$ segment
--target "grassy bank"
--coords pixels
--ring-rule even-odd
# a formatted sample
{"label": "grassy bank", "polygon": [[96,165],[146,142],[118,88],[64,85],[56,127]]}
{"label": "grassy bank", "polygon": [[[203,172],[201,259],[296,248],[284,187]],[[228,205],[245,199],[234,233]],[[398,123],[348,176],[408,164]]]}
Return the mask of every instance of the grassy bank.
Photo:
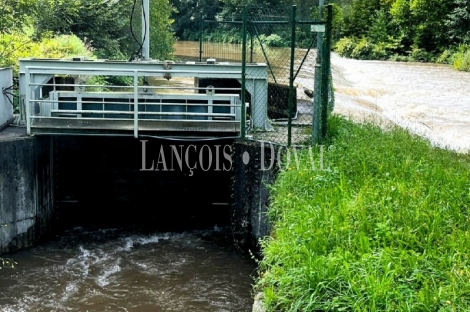
{"label": "grassy bank", "polygon": [[[432,148],[427,142],[400,129],[395,129],[385,132],[373,125],[357,125],[338,117],[331,117],[329,147],[325,150],[323,162],[326,170],[310,170],[306,153],[298,170],[293,161],[291,168],[282,172],[274,185],[270,216],[274,226],[271,237],[262,243],[263,259],[260,264],[260,276],[256,288],[263,291],[268,309],[275,311],[470,311],[470,217],[468,213],[470,206],[470,156]],[[318,152],[313,155],[315,162],[319,159]]]}

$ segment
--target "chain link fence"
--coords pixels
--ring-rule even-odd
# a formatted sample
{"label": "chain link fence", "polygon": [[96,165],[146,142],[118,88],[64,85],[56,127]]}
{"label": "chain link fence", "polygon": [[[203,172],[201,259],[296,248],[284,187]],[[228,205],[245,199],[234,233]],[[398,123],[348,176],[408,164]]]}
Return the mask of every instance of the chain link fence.
{"label": "chain link fence", "polygon": [[[313,4],[308,0],[297,6],[290,6],[271,8],[251,6],[217,14],[202,14],[200,32],[199,61],[233,62],[245,62],[242,80],[227,79],[207,80],[198,80],[199,88],[214,87],[216,92],[231,93],[237,90],[246,106],[246,127],[242,127],[242,137],[288,145],[307,145],[319,143],[326,134],[326,122],[327,112],[333,109],[334,101],[330,67],[331,9],[327,7],[326,19],[314,19]],[[251,63],[266,63],[267,79],[256,79]]]}

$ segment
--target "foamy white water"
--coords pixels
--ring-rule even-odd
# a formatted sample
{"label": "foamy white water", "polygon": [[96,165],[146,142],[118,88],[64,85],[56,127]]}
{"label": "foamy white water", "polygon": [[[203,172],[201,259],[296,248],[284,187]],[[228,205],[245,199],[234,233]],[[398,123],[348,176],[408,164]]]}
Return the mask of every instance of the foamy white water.
{"label": "foamy white water", "polygon": [[396,124],[430,140],[434,145],[451,149],[461,152],[470,152],[470,73],[453,70],[450,66],[424,63],[406,63],[382,61],[366,61],[347,59],[332,54],[333,77],[335,90],[335,112],[344,115],[350,115],[355,117],[366,116],[375,116],[388,119]]}

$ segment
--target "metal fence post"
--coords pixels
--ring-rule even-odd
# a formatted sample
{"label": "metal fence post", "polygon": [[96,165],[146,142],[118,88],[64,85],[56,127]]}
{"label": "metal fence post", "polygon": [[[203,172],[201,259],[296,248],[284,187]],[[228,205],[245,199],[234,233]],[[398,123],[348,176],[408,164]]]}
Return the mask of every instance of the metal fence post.
{"label": "metal fence post", "polygon": [[321,135],[323,140],[326,136],[327,132],[328,110],[328,104],[329,96],[328,91],[329,87],[330,65],[331,44],[332,22],[332,6],[328,4],[327,9],[327,17],[325,33],[322,50],[322,56],[323,60],[322,65],[322,120],[322,131]]}
{"label": "metal fence post", "polygon": [[202,57],[203,49],[202,51],[203,38],[203,34],[204,22],[203,17],[203,13],[201,10],[200,14],[200,18],[199,41],[199,62],[202,62]]}
{"label": "metal fence post", "polygon": [[294,104],[293,102],[294,90],[294,68],[295,56],[296,34],[296,9],[297,9],[296,5],[292,5],[291,29],[291,40],[290,73],[289,82],[288,117],[288,146],[290,147],[292,143],[292,112]]}
{"label": "metal fence post", "polygon": [[[312,144],[315,145],[320,143],[321,118],[321,87],[322,83],[321,78],[321,57],[317,55],[316,60],[314,78],[314,87],[313,110],[312,133]],[[318,49],[317,52],[318,54]]]}
{"label": "metal fence post", "polygon": [[136,69],[134,72],[133,78],[134,88],[134,137],[137,138],[138,138],[139,129],[138,128],[138,81],[139,83],[138,77],[138,73]]}
{"label": "metal fence post", "polygon": [[242,74],[241,81],[241,110],[242,108],[241,115],[241,139],[244,139],[246,134],[246,105],[245,101],[246,101],[245,95],[246,89],[246,59],[247,37],[246,33],[247,31],[247,8],[245,5],[243,9],[242,32],[242,71],[241,76]]}
{"label": "metal fence post", "polygon": [[[320,143],[321,123],[321,109],[322,87],[322,73],[321,69],[322,59],[322,40],[323,36],[321,32],[317,32],[317,51],[315,68],[314,77],[314,88],[313,111],[312,134],[312,144],[314,145]],[[324,0],[320,0],[319,5],[319,20],[323,19],[322,18],[322,12]]]}
{"label": "metal fence post", "polygon": [[253,43],[254,45],[253,35],[251,31],[250,32],[250,63],[253,63],[254,48]]}

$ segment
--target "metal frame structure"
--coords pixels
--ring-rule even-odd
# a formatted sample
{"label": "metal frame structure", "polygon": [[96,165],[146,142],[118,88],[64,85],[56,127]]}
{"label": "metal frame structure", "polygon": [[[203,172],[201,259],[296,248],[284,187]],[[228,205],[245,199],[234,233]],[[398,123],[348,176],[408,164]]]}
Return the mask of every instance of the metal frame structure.
{"label": "metal frame structure", "polygon": [[[265,130],[274,130],[269,134],[252,130],[260,130],[255,127],[248,130],[250,136],[260,139],[280,143],[285,143],[289,146],[300,141],[312,144],[320,144],[326,136],[328,114],[334,100],[330,77],[331,76],[330,65],[331,35],[333,14],[331,5],[323,6],[324,1],[320,0],[318,20],[312,20],[301,11],[297,12],[297,5],[290,6],[290,16],[287,15],[287,8],[272,15],[269,8],[262,8],[254,4],[244,7],[243,10],[226,14],[229,18],[217,17],[211,19],[205,18],[204,12],[200,12],[199,47],[198,57],[200,61],[209,55],[204,49],[204,34],[206,25],[224,25],[226,30],[240,28],[242,37],[241,51],[236,53],[230,52],[226,55],[222,50],[218,57],[233,59],[240,55],[242,64],[246,62],[248,58],[253,60],[254,52],[254,38],[255,38],[268,69],[270,81],[272,84],[268,96],[270,100],[269,107],[272,118],[272,127],[266,127]],[[261,27],[282,26],[286,27],[282,31],[290,31],[289,59],[286,52],[282,59],[283,63],[278,63],[276,67],[287,69],[285,76],[278,77],[279,73],[275,74],[274,65],[268,54],[268,49],[263,42],[260,33],[267,34],[273,34],[272,29],[262,31]],[[311,77],[312,83],[307,90],[311,92],[313,98],[310,111],[306,113],[306,105],[302,102],[303,108],[302,112],[304,116],[300,122],[294,122],[298,115],[297,88],[295,81],[308,58],[314,70]],[[309,46],[299,48],[299,27],[305,28],[310,27]],[[311,131],[310,139],[302,132],[308,133],[308,131],[293,131],[293,126],[309,127]],[[298,66],[296,60],[296,50],[302,50],[306,50]],[[251,117],[256,119],[259,113],[264,117],[264,111],[258,111],[252,107]],[[314,63],[308,56],[311,51],[316,54]],[[326,8],[327,14],[326,19],[323,19],[322,8]],[[244,68],[244,73],[250,73],[250,68]],[[312,115],[308,121],[305,115]],[[246,39],[249,32],[250,42]],[[242,90],[245,85],[242,79]],[[277,126],[282,125],[282,130]],[[264,15],[265,10],[268,14]]]}
{"label": "metal frame structure", "polygon": [[[144,61],[136,62],[114,61],[95,61],[81,60],[73,61],[53,59],[20,59],[20,98],[25,107],[27,131],[27,135],[48,134],[132,135],[137,138],[142,131],[146,134],[179,137],[209,136],[218,137],[229,135],[243,137],[245,121],[244,106],[236,92],[225,94],[214,94],[211,89],[205,94],[196,94],[158,93],[160,87],[141,84],[139,78],[163,77],[169,80],[173,77],[213,78],[232,78],[240,81],[245,78],[246,88],[252,95],[252,105],[259,111],[265,111],[264,117],[257,114],[257,119],[253,120],[253,126],[262,129],[268,127],[266,90],[268,82],[265,63],[254,64],[198,62],[177,63],[168,61]],[[56,75],[81,76],[124,76],[132,78],[132,86],[111,86],[87,85],[76,80],[73,84],[52,85],[48,83]],[[46,98],[42,98],[41,88],[45,86],[73,88],[69,91],[51,91]],[[86,89],[98,87],[108,89],[93,93]],[[242,75],[243,67],[251,68],[250,75]],[[97,99],[102,99],[105,104],[97,110]],[[124,88],[127,92],[115,92]]]}

